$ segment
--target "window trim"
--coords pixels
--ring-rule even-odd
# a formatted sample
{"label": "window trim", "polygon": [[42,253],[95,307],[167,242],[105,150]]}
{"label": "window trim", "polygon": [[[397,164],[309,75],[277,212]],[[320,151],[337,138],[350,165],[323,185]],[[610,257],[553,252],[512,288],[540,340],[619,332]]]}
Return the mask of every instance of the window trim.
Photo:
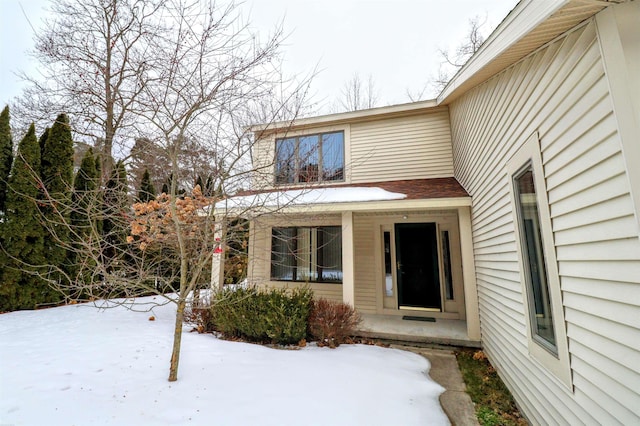
{"label": "window trim", "polygon": [[[541,150],[538,133],[534,132],[508,161],[506,167],[514,226],[514,233],[518,258],[520,278],[523,285],[523,306],[524,306],[528,347],[530,356],[540,363],[566,386],[572,390],[572,379],[570,363],[563,301],[557,260],[544,172],[541,155]],[[531,308],[533,297],[532,291],[527,274],[528,266],[525,266],[524,240],[521,235],[522,224],[519,216],[520,208],[515,178],[530,166],[533,174],[539,218],[543,252],[546,266],[548,291],[551,302],[552,321],[556,340],[555,351],[550,350],[547,344],[540,342],[541,337],[534,335]]]}
{"label": "window trim", "polygon": [[[310,235],[310,239],[314,252],[309,253],[310,260],[310,264],[316,267],[315,273],[320,266],[318,264],[319,250],[320,248],[318,244],[319,239],[318,230],[324,228],[336,228],[339,233],[340,242],[342,245],[342,228],[338,225],[292,225],[288,226],[272,226],[270,230],[270,249],[269,272],[269,278],[271,282],[298,283],[320,284],[331,285],[342,285],[344,278],[344,264],[342,256],[342,250],[340,250],[340,263],[342,280],[338,281],[334,281],[313,279],[279,279],[273,276],[273,258],[274,254],[273,247],[274,230],[279,229],[304,229],[315,230]],[[297,278],[295,271],[293,276]]]}
{"label": "window trim", "polygon": [[[314,133],[304,133],[280,136],[274,139],[274,157],[273,180],[274,186],[300,185],[321,183],[325,184],[338,183],[343,183],[347,182],[346,172],[347,154],[347,132],[343,129],[326,129],[328,130],[318,131]],[[342,133],[342,179],[338,179],[326,180],[322,178],[324,165],[323,140],[323,136],[332,133]],[[313,136],[317,137],[318,143],[318,179],[313,181],[304,182],[299,180],[300,175],[299,171],[300,167],[299,148],[300,150],[300,139]],[[278,142],[289,139],[295,139],[294,154],[294,172],[295,174],[293,182],[278,182],[278,167],[279,163],[278,154]]]}

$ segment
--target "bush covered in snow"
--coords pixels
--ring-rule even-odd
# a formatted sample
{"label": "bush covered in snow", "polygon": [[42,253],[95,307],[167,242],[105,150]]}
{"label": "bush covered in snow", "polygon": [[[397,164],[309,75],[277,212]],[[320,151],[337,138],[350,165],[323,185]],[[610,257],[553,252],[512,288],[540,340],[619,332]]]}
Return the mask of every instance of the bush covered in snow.
{"label": "bush covered in snow", "polygon": [[313,300],[308,323],[309,334],[312,339],[317,341],[319,346],[328,346],[332,348],[336,347],[343,343],[347,342],[354,333],[357,326],[361,321],[361,317],[355,309],[349,305],[341,302],[337,302],[324,299]]}

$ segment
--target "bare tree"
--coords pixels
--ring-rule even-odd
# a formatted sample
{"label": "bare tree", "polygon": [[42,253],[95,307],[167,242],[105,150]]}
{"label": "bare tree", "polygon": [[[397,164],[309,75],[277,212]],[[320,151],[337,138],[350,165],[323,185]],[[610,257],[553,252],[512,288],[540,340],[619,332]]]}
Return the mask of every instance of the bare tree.
{"label": "bare tree", "polygon": [[486,16],[482,20],[480,16],[476,16],[468,20],[468,31],[464,38],[453,50],[450,48],[438,48],[438,54],[441,59],[437,73],[421,88],[417,90],[406,89],[406,96],[413,102],[425,99],[426,96],[435,97],[444,89],[453,76],[481,46],[485,40],[483,28],[487,20]]}
{"label": "bare tree", "polygon": [[154,74],[149,71],[159,65],[153,62],[153,53],[150,49],[151,41],[164,37],[162,9],[166,2],[158,0],[52,0],[50,16],[36,35],[33,56],[40,62],[39,75],[21,74],[28,84],[22,97],[17,100],[17,115],[26,123],[34,122],[38,124],[52,122],[52,116],[62,111],[67,113],[77,134],[86,137],[85,142],[94,143],[99,139],[103,141],[102,148],[103,173],[109,174],[115,145],[122,145],[129,136],[137,101],[147,82]]}
{"label": "bare tree", "polygon": [[378,102],[378,95],[376,86],[373,78],[370,74],[365,82],[358,73],[354,73],[353,75],[344,85],[341,92],[341,96],[333,108],[336,112],[341,111],[354,111],[372,108],[376,106]]}
{"label": "bare tree", "polygon": [[[166,154],[168,171],[174,175],[169,193],[157,200],[129,208],[118,202],[115,209],[104,209],[109,194],[99,190],[84,192],[80,198],[83,203],[66,206],[57,205],[58,217],[46,224],[55,238],[55,229],[66,228],[72,233],[71,243],[57,242],[75,255],[76,263],[69,271],[61,271],[58,265],[42,265],[37,272],[45,277],[67,272],[67,280],[50,280],[50,284],[73,300],[139,296],[143,294],[155,294],[176,305],[176,314],[169,380],[177,380],[185,308],[193,291],[209,284],[211,262],[214,251],[225,244],[225,234],[234,235],[233,227],[244,230],[246,223],[236,220],[237,215],[259,209],[260,198],[232,212],[214,207],[224,204],[227,196],[244,187],[259,174],[274,170],[266,166],[254,167],[250,154],[255,142],[249,133],[248,125],[259,121],[267,124],[284,119],[292,121],[303,108],[309,81],[284,80],[276,65],[283,31],[279,27],[262,43],[241,20],[235,5],[221,7],[200,0],[168,1],[163,10],[166,32],[150,41],[155,66],[151,69],[142,69],[144,83],[135,98],[135,129],[146,141]],[[215,169],[215,197],[204,197],[200,187],[181,197],[178,193],[178,182],[187,173],[183,168],[190,145],[195,140]],[[74,217],[88,218],[75,227],[65,219],[71,209]],[[109,235],[105,235],[103,221],[109,221]]]}
{"label": "bare tree", "polygon": [[170,172],[170,162],[164,150],[152,141],[146,137],[139,137],[135,141],[127,158],[126,156],[127,170],[133,178],[136,187],[138,187],[145,169],[149,171],[154,187],[159,191],[162,187],[163,183],[167,182]]}

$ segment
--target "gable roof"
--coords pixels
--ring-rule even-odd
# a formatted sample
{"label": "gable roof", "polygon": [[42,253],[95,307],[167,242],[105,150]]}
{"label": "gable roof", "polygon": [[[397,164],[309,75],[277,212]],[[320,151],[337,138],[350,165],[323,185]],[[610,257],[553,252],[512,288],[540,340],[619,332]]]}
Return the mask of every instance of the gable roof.
{"label": "gable roof", "polygon": [[489,36],[478,50],[458,71],[436,99],[340,113],[317,116],[251,126],[249,130],[261,137],[272,132],[297,130],[325,125],[335,125],[432,112],[437,111],[439,107],[444,108],[467,91],[487,80],[592,16],[613,3],[622,3],[633,0],[521,0]]}
{"label": "gable roof", "polygon": [[448,104],[472,88],[480,84],[546,44],[570,29],[599,12],[610,4],[623,2],[626,0],[522,0],[516,6],[490,35],[478,50],[453,77],[437,98],[437,105]]}

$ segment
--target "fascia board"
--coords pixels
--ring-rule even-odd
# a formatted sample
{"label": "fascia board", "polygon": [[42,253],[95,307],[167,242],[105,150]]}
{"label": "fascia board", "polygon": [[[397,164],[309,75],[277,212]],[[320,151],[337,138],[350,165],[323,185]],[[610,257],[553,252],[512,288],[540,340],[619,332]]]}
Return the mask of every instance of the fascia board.
{"label": "fascia board", "polygon": [[292,214],[305,214],[336,213],[349,211],[356,212],[380,212],[436,209],[449,208],[468,207],[472,205],[472,201],[471,197],[455,197],[451,198],[442,198],[411,200],[396,200],[372,202],[312,204],[302,204],[298,205],[294,204],[278,208],[265,206],[251,208],[231,209],[217,208],[214,214],[239,214],[240,216],[249,215],[257,215],[269,213]]}
{"label": "fascia board", "polygon": [[522,0],[509,14],[492,33],[479,49],[452,78],[437,98],[438,106],[443,103],[459,88],[479,71],[520,40],[569,2],[569,0]]}

